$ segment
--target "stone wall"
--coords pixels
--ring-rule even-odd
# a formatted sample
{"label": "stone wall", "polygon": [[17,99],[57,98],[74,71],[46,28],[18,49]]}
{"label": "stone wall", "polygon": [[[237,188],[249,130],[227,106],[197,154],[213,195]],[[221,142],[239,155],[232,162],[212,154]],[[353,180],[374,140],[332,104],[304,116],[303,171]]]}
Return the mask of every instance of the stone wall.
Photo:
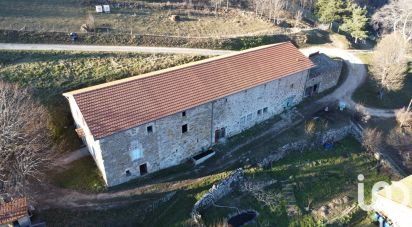
{"label": "stone wall", "polygon": [[[110,186],[122,183],[134,178],[141,176],[139,165],[146,164],[148,173],[157,171],[164,168],[178,164],[201,151],[210,147],[211,119],[211,104],[209,103],[185,111],[185,116],[180,112],[134,128],[118,133],[112,135],[100,140],[106,172],[108,185]],[[141,152],[141,157],[136,159],[131,152],[136,152],[137,149]],[[187,125],[188,132],[182,134],[182,126]],[[151,127],[152,131],[148,133],[148,127]]]}
{"label": "stone wall", "polygon": [[[107,185],[112,186],[125,182],[142,175],[140,171],[140,165],[146,165],[148,174],[171,166],[177,165],[215,144],[215,130],[225,128],[226,137],[232,136],[261,122],[273,116],[282,112],[287,108],[298,104],[303,98],[303,93],[308,71],[306,70],[301,72],[248,89],[190,109],[162,118],[131,129],[114,134],[97,141],[101,150]],[[187,125],[187,132],[182,133],[182,125]],[[151,127],[151,133],[148,132],[148,127]]]}
{"label": "stone wall", "polygon": [[242,169],[236,169],[238,170],[234,171],[231,175],[224,179],[220,182],[212,187],[199,201],[197,201],[192,209],[191,215],[193,219],[198,223],[201,219],[201,215],[199,214],[199,210],[207,208],[211,206],[217,201],[232,191],[233,187],[234,184],[239,182],[243,179],[244,175],[244,173]]}
{"label": "stone wall", "polygon": [[272,152],[265,158],[260,162],[258,164],[259,167],[268,167],[272,163],[281,159],[291,152],[302,151],[306,148],[316,145],[322,145],[327,142],[334,142],[339,141],[349,135],[353,135],[355,137],[359,137],[354,130],[354,126],[352,122],[351,122],[345,126],[341,127],[337,129],[332,129],[324,132],[316,136],[315,142],[310,142],[307,140],[301,140],[289,143],[283,146]]}
{"label": "stone wall", "polygon": [[287,102],[289,101],[289,106],[293,106],[301,102],[303,98],[303,93],[308,71],[303,71],[303,72],[273,81],[261,86],[249,89],[221,99],[214,102],[213,111],[213,139],[215,136],[215,130],[225,128],[226,136],[229,137],[239,133],[246,129],[251,127],[258,123],[268,119],[274,115],[281,113],[286,109]]}
{"label": "stone wall", "polygon": [[306,83],[306,88],[313,87],[314,85],[318,85],[317,94],[336,86],[339,80],[341,74],[343,63],[342,61],[333,60],[324,54],[315,54],[309,58],[316,64],[315,68],[311,69],[308,79]]}
{"label": "stone wall", "polygon": [[73,97],[68,97],[70,108],[76,128],[81,128],[83,131],[83,135],[82,139],[84,143],[85,143],[97,166],[99,170],[102,174],[103,179],[107,182],[107,179],[105,167],[103,159],[99,141],[95,141],[93,136],[90,131],[78,106]]}

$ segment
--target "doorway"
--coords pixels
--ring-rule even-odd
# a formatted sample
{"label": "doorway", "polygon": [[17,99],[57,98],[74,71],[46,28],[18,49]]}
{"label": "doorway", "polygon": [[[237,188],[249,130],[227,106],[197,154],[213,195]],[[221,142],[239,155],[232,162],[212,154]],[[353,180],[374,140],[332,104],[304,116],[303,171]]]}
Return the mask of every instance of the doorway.
{"label": "doorway", "polygon": [[224,126],[223,128],[215,130],[215,143],[218,143],[220,139],[224,138],[226,135]]}
{"label": "doorway", "polygon": [[146,163],[139,166],[140,174],[140,175],[144,175],[147,174],[147,164]]}

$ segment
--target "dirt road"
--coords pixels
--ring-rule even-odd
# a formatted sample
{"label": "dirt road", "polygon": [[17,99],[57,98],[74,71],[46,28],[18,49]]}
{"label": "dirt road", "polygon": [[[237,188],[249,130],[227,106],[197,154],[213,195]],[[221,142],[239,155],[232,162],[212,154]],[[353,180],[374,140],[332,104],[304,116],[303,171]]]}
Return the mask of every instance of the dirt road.
{"label": "dirt road", "polygon": [[348,76],[345,82],[338,88],[333,92],[317,101],[317,103],[325,103],[337,101],[343,101],[351,108],[360,107],[367,113],[372,116],[388,118],[390,117],[394,117],[394,115],[397,110],[386,109],[370,108],[357,103],[352,100],[352,95],[368,76],[366,67],[363,63],[354,53],[358,52],[360,51],[352,51],[335,48],[323,47],[311,47],[300,50],[306,55],[319,51],[328,55],[342,58],[348,65]]}
{"label": "dirt road", "polygon": [[231,53],[234,51],[222,50],[203,49],[185,48],[159,47],[133,46],[108,46],[86,45],[71,45],[49,44],[22,44],[0,43],[0,50],[32,50],[55,51],[72,51],[95,52],[136,52],[147,53],[178,54],[183,54],[206,55],[208,56],[213,55],[221,55]]}

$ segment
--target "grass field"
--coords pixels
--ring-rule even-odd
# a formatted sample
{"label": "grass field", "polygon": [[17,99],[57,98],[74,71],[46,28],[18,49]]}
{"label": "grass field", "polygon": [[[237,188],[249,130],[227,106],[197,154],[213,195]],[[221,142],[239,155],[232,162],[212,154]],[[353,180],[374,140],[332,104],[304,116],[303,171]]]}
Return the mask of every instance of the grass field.
{"label": "grass field", "polygon": [[[412,63],[410,63],[409,73],[406,77],[405,81],[405,85],[402,90],[395,92],[385,92],[381,100],[378,95],[379,87],[377,81],[373,79],[372,75],[369,75],[366,81],[357,89],[353,95],[353,99],[357,102],[369,107],[384,108],[389,109],[396,108],[400,108],[408,105],[409,102],[412,97]],[[363,61],[366,65],[371,61],[372,55],[368,53],[357,54]]]}
{"label": "grass field", "polygon": [[205,58],[204,57],[185,55],[163,55],[100,53],[47,52],[29,51],[0,51],[0,79],[6,81],[16,83],[31,88],[34,94],[42,103],[48,107],[52,116],[52,120],[50,129],[54,137],[57,141],[70,141],[64,148],[71,150],[77,148],[79,140],[77,139],[74,131],[68,104],[62,96],[63,92],[119,79],[166,68],[187,63]]}
{"label": "grass field", "polygon": [[[262,31],[272,32],[276,30],[274,26],[268,23],[253,17],[243,16],[235,11],[217,16],[213,12],[205,11],[196,11],[188,12],[184,10],[170,9],[161,9],[153,7],[129,8],[112,8],[110,14],[95,14],[94,4],[87,4],[89,1],[81,0],[18,0],[8,1],[2,0],[0,3],[0,29],[11,30],[57,31],[66,32],[79,32],[81,24],[90,23],[89,15],[94,16],[94,25],[97,31],[104,32],[141,34],[169,35],[178,36],[207,37],[240,35],[249,34]],[[181,16],[181,21],[175,22],[168,18],[173,14]]]}
{"label": "grass field", "polygon": [[95,193],[105,191],[106,187],[102,177],[92,157],[89,156],[75,161],[69,165],[68,169],[65,170],[53,175],[52,182],[56,185],[60,187],[81,191],[88,192],[93,192]]}
{"label": "grass field", "polygon": [[[388,182],[390,178],[384,174],[375,169],[371,170],[376,165],[376,161],[369,157],[363,150],[358,142],[352,138],[348,137],[335,145],[333,150],[326,151],[322,149],[316,149],[300,153],[295,153],[276,163],[269,169],[249,169],[247,172],[247,179],[252,182],[266,182],[270,180],[279,180],[274,184],[264,189],[268,192],[281,193],[282,186],[280,181],[287,180],[295,185],[294,192],[298,206],[303,214],[291,218],[286,215],[286,212],[283,201],[274,207],[266,206],[248,193],[239,191],[234,192],[222,199],[216,204],[223,206],[235,207],[241,210],[252,209],[258,211],[259,215],[256,223],[249,226],[318,226],[320,220],[312,216],[310,212],[305,212],[304,207],[308,206],[308,199],[314,200],[310,207],[316,209],[325,204],[338,197],[348,196],[351,198],[357,198],[357,175],[361,173],[365,175],[365,184],[368,191],[370,192],[372,184],[377,181],[384,180]],[[210,226],[226,218],[236,211],[228,208],[212,207],[202,212],[206,225]],[[346,225],[353,225],[358,221],[351,217],[346,219]]]}
{"label": "grass field", "polygon": [[[267,156],[267,153],[284,145],[304,138],[304,122],[296,126],[284,132],[280,135],[268,135],[255,140],[250,144],[234,152],[231,156],[236,158],[234,163],[225,166],[209,175],[201,171],[197,171],[190,165],[186,164],[157,172],[147,178],[137,180],[109,190],[109,192],[115,192],[119,190],[130,189],[146,185],[155,185],[161,182],[175,182],[179,184],[180,180],[197,179],[205,177],[201,180],[197,180],[181,189],[167,202],[161,203],[156,206],[150,212],[143,210],[165,195],[161,193],[150,193],[134,198],[137,202],[121,207],[109,209],[103,211],[64,209],[58,209],[48,210],[40,214],[40,220],[46,221],[51,226],[61,225],[62,221],[68,226],[77,225],[123,225],[132,223],[139,226],[188,226],[192,206],[213,184],[228,175],[230,171],[242,166],[246,168],[248,179],[266,181],[271,179],[280,180],[290,179],[298,185],[309,185],[306,187],[296,188],[295,193],[300,209],[304,206],[308,197],[314,198],[313,208],[318,209],[320,205],[336,197],[343,196],[343,192],[348,192],[351,197],[356,190],[356,175],[362,173],[366,175],[367,187],[376,180],[388,179],[386,174],[370,168],[375,166],[376,162],[370,158],[353,138],[348,138],[335,144],[334,150],[326,151],[320,148],[311,149],[304,153],[294,152],[282,160],[273,164],[271,168],[267,169],[254,168],[244,164],[241,160],[249,158],[253,164]],[[220,205],[232,205],[242,208],[251,208],[259,211],[259,226],[273,226],[274,221],[277,226],[282,226],[318,223],[311,215],[298,216],[292,220],[288,218],[282,205],[273,210],[264,206],[250,195],[236,191],[216,203]],[[274,118],[228,140],[224,146],[220,146],[217,155],[204,163],[206,169],[215,168],[223,161],[222,156],[240,143],[246,138],[261,130],[267,129],[269,125],[278,121],[279,117]],[[210,224],[217,222],[227,217],[233,210],[221,208],[212,208],[203,212],[206,222]],[[337,113],[328,115],[328,129],[339,128],[348,121],[344,116]],[[357,223],[367,217],[366,213],[357,212],[344,218],[345,222]],[[79,171],[71,169],[60,178],[64,181],[67,175],[95,173],[96,169],[87,170],[91,173],[83,172],[85,168],[81,167]],[[70,183],[61,186],[72,188],[79,188],[77,183],[82,181],[82,177],[76,175]],[[281,188],[276,184],[267,188],[275,192]],[[87,191],[94,191],[90,187]],[[253,150],[253,155],[249,152]]]}

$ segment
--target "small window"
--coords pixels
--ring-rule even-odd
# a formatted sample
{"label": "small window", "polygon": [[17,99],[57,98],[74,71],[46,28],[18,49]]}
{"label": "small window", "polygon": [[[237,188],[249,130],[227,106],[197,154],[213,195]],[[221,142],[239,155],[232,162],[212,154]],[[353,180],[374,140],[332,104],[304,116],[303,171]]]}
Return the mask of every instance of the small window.
{"label": "small window", "polygon": [[186,133],[188,130],[188,125],[186,124],[184,125],[182,125],[182,133]]}
{"label": "small window", "polygon": [[127,177],[131,176],[131,174],[130,170],[126,170],[125,173]]}
{"label": "small window", "polygon": [[292,89],[294,88],[294,84],[292,83],[290,86],[291,90]]}
{"label": "small window", "polygon": [[268,107],[264,107],[266,108],[263,108],[263,113],[267,113],[268,111]]}
{"label": "small window", "polygon": [[139,166],[140,174],[140,175],[144,175],[147,174],[148,170],[147,172],[147,164],[146,163]]}
{"label": "small window", "polygon": [[186,111],[183,111],[182,113],[182,117],[186,117]]}
{"label": "small window", "polygon": [[153,126],[148,126],[147,129],[147,133],[150,133],[148,134],[153,133]]}
{"label": "small window", "polygon": [[260,115],[262,114],[262,110],[261,109],[257,111],[257,114]]}

